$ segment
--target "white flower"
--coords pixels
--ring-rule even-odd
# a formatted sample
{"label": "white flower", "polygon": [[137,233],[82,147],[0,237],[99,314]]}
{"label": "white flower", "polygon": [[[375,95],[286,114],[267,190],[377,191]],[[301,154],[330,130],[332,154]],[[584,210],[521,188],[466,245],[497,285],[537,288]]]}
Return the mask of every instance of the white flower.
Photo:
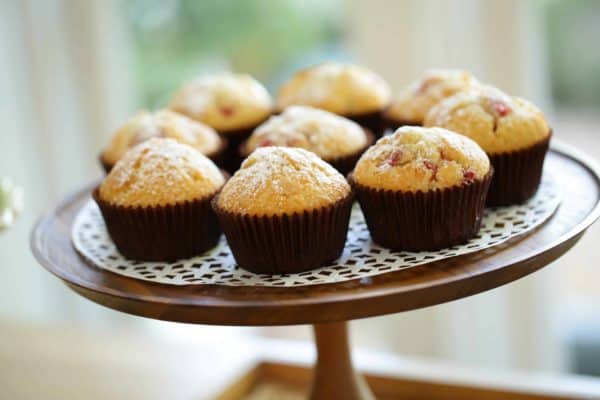
{"label": "white flower", "polygon": [[13,224],[16,217],[23,209],[23,193],[22,188],[15,186],[9,178],[0,178],[0,230],[8,227]]}

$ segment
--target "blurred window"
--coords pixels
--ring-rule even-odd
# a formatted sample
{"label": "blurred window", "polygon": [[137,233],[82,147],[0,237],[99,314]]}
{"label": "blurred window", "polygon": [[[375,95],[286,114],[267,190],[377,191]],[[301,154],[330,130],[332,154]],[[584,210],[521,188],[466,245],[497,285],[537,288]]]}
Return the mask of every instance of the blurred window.
{"label": "blurred window", "polygon": [[[542,3],[545,16],[550,69],[553,95],[557,113],[555,117],[557,136],[597,159],[600,152],[600,138],[596,133],[600,128],[600,54],[598,42],[600,38],[600,1],[590,0],[547,0]],[[600,225],[592,226],[573,252],[568,253],[564,256],[560,272],[561,306],[561,329],[568,348],[573,372],[600,376],[600,316],[598,312],[600,305],[600,291],[598,287],[600,272],[598,267],[597,242],[600,237]]]}
{"label": "blurred window", "polygon": [[585,107],[600,106],[600,54],[598,41],[600,37],[600,1],[594,0],[554,0],[545,2],[545,12],[553,90],[554,97],[558,105],[573,107]]}
{"label": "blurred window", "polygon": [[187,79],[201,73],[223,70],[242,71],[251,74],[272,88],[279,78],[302,60],[309,61],[312,53],[335,53],[341,36],[340,2],[335,0],[304,1],[294,0],[217,1],[175,0],[123,0],[122,5],[127,24],[130,28],[134,57],[134,75],[137,80],[140,106],[155,107],[165,104],[170,92]]}

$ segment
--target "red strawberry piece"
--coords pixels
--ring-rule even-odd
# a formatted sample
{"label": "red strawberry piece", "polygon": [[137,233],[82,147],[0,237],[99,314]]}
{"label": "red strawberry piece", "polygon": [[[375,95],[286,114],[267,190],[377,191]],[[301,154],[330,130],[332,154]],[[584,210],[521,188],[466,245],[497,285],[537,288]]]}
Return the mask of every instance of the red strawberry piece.
{"label": "red strawberry piece", "polygon": [[263,139],[259,144],[260,147],[264,147],[271,146],[274,144],[272,140],[268,139]]}
{"label": "red strawberry piece", "polygon": [[465,180],[466,181],[470,182],[474,180],[475,176],[475,175],[474,171],[468,169],[464,171],[463,176]]}
{"label": "red strawberry piece", "polygon": [[235,108],[231,106],[222,106],[221,108],[220,106],[220,111],[224,116],[229,117],[234,114],[235,110]]}
{"label": "red strawberry piece", "polygon": [[437,180],[437,174],[438,166],[428,160],[425,160],[423,163],[426,168],[432,171],[431,181]]}
{"label": "red strawberry piece", "polygon": [[504,116],[508,115],[512,110],[503,102],[499,100],[494,100],[492,103],[493,107],[497,114],[503,117]]}
{"label": "red strawberry piece", "polygon": [[438,168],[430,161],[426,160],[423,163],[427,169],[433,170]]}
{"label": "red strawberry piece", "polygon": [[392,166],[396,166],[400,164],[402,156],[402,151],[400,150],[396,150],[392,152],[388,159],[388,164]]}

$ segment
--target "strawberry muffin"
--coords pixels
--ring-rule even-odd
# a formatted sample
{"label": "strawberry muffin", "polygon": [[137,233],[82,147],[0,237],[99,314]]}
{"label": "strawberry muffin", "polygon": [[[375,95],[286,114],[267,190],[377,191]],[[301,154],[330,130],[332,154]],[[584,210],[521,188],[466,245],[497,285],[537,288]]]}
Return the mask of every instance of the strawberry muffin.
{"label": "strawberry muffin", "polygon": [[413,82],[396,97],[386,111],[385,116],[388,125],[392,130],[404,125],[422,125],[427,112],[440,101],[445,98],[478,84],[478,82],[469,71],[446,69],[433,69],[425,72],[420,78]]}
{"label": "strawberry muffin", "polygon": [[477,233],[480,227],[487,191],[493,173],[486,153],[473,141],[446,129],[406,126],[398,129],[394,134],[383,138],[365,152],[358,162],[350,178],[373,240],[382,246],[396,250],[416,251],[435,250],[466,242]]}
{"label": "strawberry muffin", "polygon": [[116,163],[129,149],[146,140],[160,137],[173,139],[180,143],[188,145],[199,151],[217,163],[223,154],[227,142],[219,136],[213,128],[172,111],[165,109],[154,112],[142,111],[127,121],[114,134],[109,144],[100,156],[100,161],[106,172],[109,172]]}
{"label": "strawberry muffin", "polygon": [[385,129],[383,118],[383,112],[389,104],[391,95],[389,86],[381,77],[365,67],[356,65],[327,62],[299,71],[280,88],[277,100],[277,107],[280,111],[291,105],[306,105],[323,109],[353,120],[368,129],[378,137],[382,135]]}
{"label": "strawberry muffin", "polygon": [[250,137],[240,148],[240,152],[244,158],[259,147],[272,146],[298,147],[311,151],[333,166],[344,175],[351,171],[360,156],[373,141],[373,134],[363,128],[355,122],[326,111],[307,106],[291,106],[279,115],[272,117],[256,129]]}
{"label": "strawberry muffin", "polygon": [[172,139],[151,138],[129,150],[116,164],[93,194],[103,216],[108,231],[120,253],[131,259],[149,261],[169,261],[198,255],[215,246],[220,236],[220,229],[209,203],[225,183],[225,177],[212,161],[191,147],[179,143]]}
{"label": "strawberry muffin", "polygon": [[262,84],[247,74],[223,73],[219,74],[202,76],[185,84],[173,95],[169,104],[169,108],[212,127],[229,141],[226,156],[226,167],[231,174],[239,167],[240,159],[237,151],[240,143],[248,137],[254,129],[271,115],[273,106],[272,98]]}
{"label": "strawberry muffin", "polygon": [[452,130],[470,138],[479,144],[487,153],[494,168],[494,176],[488,196],[488,206],[504,206],[524,202],[535,194],[540,183],[544,161],[549,145],[551,130],[542,112],[531,103],[521,98],[510,96],[491,86],[481,86],[471,90],[457,94],[441,102],[429,112],[425,120],[425,126],[438,126]]}
{"label": "strawberry muffin", "polygon": [[239,266],[255,273],[273,274],[296,273],[324,266],[339,257],[343,250],[346,238],[352,201],[352,191],[344,176],[313,153],[303,149],[271,146],[259,148],[250,155],[213,201],[213,206],[233,254]]}

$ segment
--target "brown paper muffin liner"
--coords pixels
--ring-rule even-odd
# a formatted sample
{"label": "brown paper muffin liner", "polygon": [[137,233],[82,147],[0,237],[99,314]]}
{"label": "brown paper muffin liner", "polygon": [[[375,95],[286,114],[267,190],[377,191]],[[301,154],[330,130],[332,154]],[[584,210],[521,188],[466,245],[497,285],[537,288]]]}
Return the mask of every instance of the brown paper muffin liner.
{"label": "brown paper muffin liner", "polygon": [[376,139],[382,137],[386,130],[386,125],[384,117],[383,110],[362,114],[350,115],[341,115],[347,118],[352,120],[367,129],[374,134]]}
{"label": "brown paper muffin liner", "polygon": [[216,216],[210,205],[213,195],[201,199],[170,205],[146,207],[139,207],[121,206],[109,203],[100,198],[98,188],[91,194],[100,209],[110,236],[121,254],[130,259],[144,261],[173,261],[178,259],[187,258],[200,254],[213,247],[217,244],[221,233]]}
{"label": "brown paper muffin liner", "polygon": [[364,130],[367,137],[367,141],[365,145],[360,149],[354,153],[346,156],[335,158],[336,159],[325,160],[338,170],[341,174],[345,176],[354,169],[355,165],[364,152],[374,143],[375,139],[375,135],[365,128]]}
{"label": "brown paper muffin liner", "polygon": [[114,165],[114,164],[106,162],[103,156],[103,153],[101,153],[98,158],[99,161],[102,167],[106,174],[110,173],[111,170]]}
{"label": "brown paper muffin liner", "polygon": [[228,243],[238,265],[242,268],[258,274],[278,274],[297,273],[321,267],[340,257],[346,241],[353,196],[352,191],[348,196],[331,205],[290,215],[259,216],[238,214],[224,210],[218,206],[218,195],[213,199],[212,204]]}
{"label": "brown paper muffin liner", "polygon": [[505,206],[523,203],[535,194],[541,181],[543,167],[545,156],[549,147],[550,138],[552,133],[545,140],[525,149],[510,152],[494,154],[488,154],[491,163],[495,169],[494,177],[491,183],[486,204],[488,206]]}
{"label": "brown paper muffin liner", "polygon": [[493,173],[493,167],[483,179],[451,188],[413,193],[371,188],[356,182],[351,175],[349,179],[354,189],[362,210],[373,241],[384,247],[401,251],[433,251],[463,243],[476,235],[480,228],[487,193]]}
{"label": "brown paper muffin liner", "polygon": [[[228,142],[226,138],[221,137],[221,142],[217,150],[209,154],[205,154],[208,158],[212,160],[215,164],[221,168],[223,168],[223,165],[225,157],[225,152],[228,146]],[[99,156],[99,161],[102,167],[106,174],[110,172],[114,164],[108,163],[104,158],[102,152]]]}
{"label": "brown paper muffin liner", "polygon": [[238,150],[240,145],[251,135],[255,128],[268,119],[268,118],[252,126],[246,128],[227,131],[219,131],[219,134],[228,141],[228,146],[224,153],[222,167],[228,172],[233,175],[239,168],[244,158],[242,158]]}
{"label": "brown paper muffin liner", "polygon": [[220,168],[224,168],[225,158],[225,154],[229,145],[228,142],[227,138],[221,137],[221,142],[217,150],[212,153],[206,154],[204,155],[210,159]]}

